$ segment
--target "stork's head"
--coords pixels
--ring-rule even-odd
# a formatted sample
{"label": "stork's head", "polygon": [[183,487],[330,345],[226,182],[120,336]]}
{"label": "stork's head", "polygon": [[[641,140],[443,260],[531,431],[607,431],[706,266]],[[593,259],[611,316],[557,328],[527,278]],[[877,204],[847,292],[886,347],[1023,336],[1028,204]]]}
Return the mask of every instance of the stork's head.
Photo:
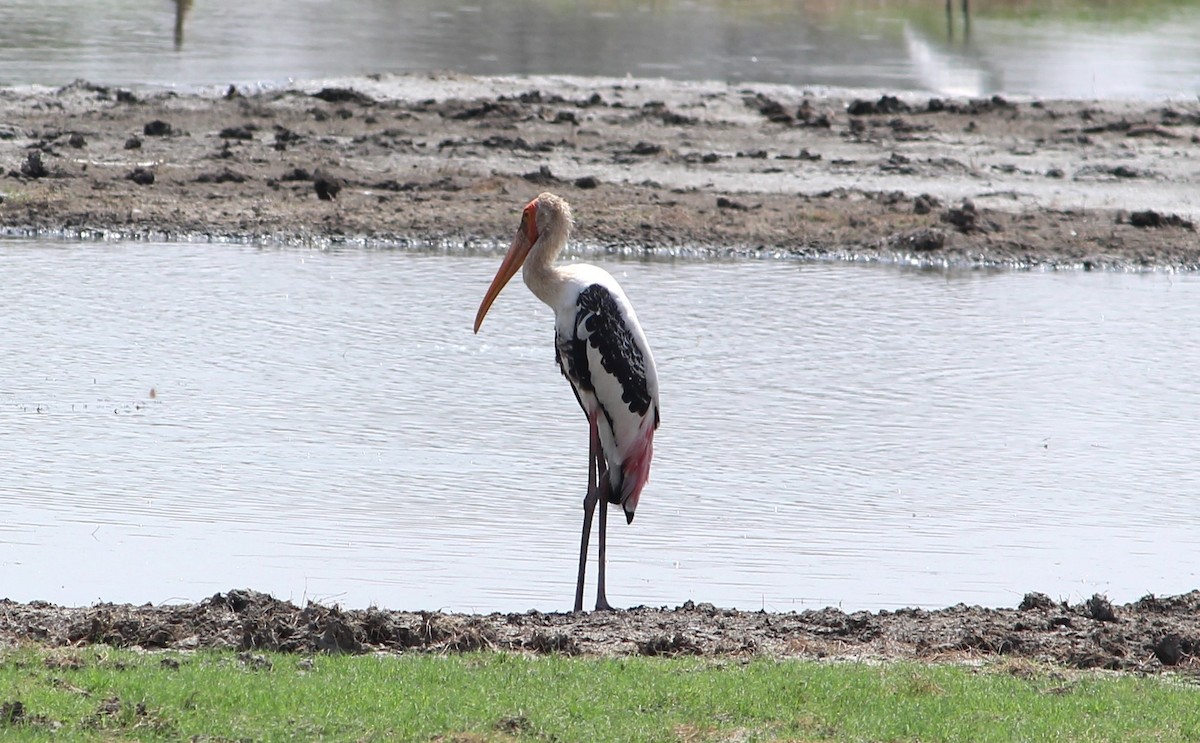
{"label": "stork's head", "polygon": [[[554,236],[553,245],[560,250],[572,222],[569,204],[561,198],[545,191],[523,208],[521,222],[513,241],[488,289],[478,309],[473,330],[477,333],[488,310],[506,284],[525,262],[532,249],[537,246],[543,235],[548,233]],[[545,259],[552,261],[556,255],[548,255]]]}

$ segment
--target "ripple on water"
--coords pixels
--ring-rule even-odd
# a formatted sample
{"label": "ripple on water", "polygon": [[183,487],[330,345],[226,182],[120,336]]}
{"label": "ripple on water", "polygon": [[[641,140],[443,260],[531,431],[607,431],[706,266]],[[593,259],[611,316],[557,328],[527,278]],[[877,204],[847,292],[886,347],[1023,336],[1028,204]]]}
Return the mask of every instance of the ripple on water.
{"label": "ripple on water", "polygon": [[[474,309],[496,266],[496,258],[350,249],[329,251],[190,244],[8,244],[0,252],[5,307],[20,307],[0,329],[0,450],[8,515],[0,530],[0,557],[10,598],[63,601],[195,599],[237,586],[348,603],[487,611],[564,608],[572,597],[587,435],[577,405],[552,361],[550,313],[518,284],[506,289],[478,337],[470,332]],[[610,537],[610,598],[621,604],[674,604],[689,599],[750,609],[1014,603],[1029,589],[1075,598],[1106,590],[1116,599],[1186,590],[1196,583],[1194,424],[1200,413],[1191,372],[1200,360],[1200,341],[1191,333],[1200,280],[1189,275],[932,272],[842,263],[627,261],[604,257],[637,305],[661,370],[663,411],[653,476],[632,528],[616,522]]]}

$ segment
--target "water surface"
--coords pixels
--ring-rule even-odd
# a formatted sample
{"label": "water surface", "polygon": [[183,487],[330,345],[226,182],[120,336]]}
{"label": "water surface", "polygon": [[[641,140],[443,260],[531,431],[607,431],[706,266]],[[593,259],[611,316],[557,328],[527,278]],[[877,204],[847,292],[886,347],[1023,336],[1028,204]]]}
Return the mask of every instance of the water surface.
{"label": "water surface", "polygon": [[[470,322],[499,258],[352,249],[325,251],[194,244],[0,242],[0,488],[7,515],[0,525],[0,594],[59,602],[192,600],[244,585],[288,599],[479,611],[570,608],[586,469],[586,423],[553,361],[551,315],[517,282],[502,294],[477,337]],[[663,415],[652,476],[633,525],[612,524],[609,598],[617,605],[677,604],[689,599],[748,609],[786,610],[833,604],[849,609],[966,603],[1013,605],[1030,589],[1077,600],[1099,590],[1120,601],[1196,588],[1200,558],[1197,458],[1200,276],[1151,274],[929,272],[848,264],[637,262],[605,260],[636,303],[661,369]]]}
{"label": "water surface", "polygon": [[0,84],[66,84],[79,77],[111,85],[147,84],[180,86],[244,84],[374,73],[450,70],[487,75],[557,74],[649,77],[916,90],[975,96],[999,93],[1075,98],[1194,96],[1200,88],[1200,4],[1165,0],[1036,4],[999,0],[971,2],[972,14],[964,17],[956,0],[949,15],[943,2],[811,2],[704,0],[655,2],[516,0],[470,3],[435,0],[256,0],[7,0],[0,5]]}

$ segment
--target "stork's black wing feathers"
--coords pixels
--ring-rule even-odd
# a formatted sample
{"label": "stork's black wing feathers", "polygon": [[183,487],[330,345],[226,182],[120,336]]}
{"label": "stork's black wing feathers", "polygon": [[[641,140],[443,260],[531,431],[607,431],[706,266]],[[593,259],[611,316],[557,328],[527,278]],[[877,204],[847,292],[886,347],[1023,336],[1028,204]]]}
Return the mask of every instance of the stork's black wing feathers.
{"label": "stork's black wing feathers", "polygon": [[649,411],[652,401],[646,376],[644,355],[631,329],[627,326],[615,296],[602,284],[593,284],[581,292],[577,301],[578,307],[574,328],[575,338],[559,340],[560,365],[565,362],[564,373],[576,380],[582,390],[594,390],[588,363],[588,345],[598,351],[604,371],[617,378],[622,390],[622,400],[632,412],[643,416]]}
{"label": "stork's black wing feathers", "polygon": [[580,395],[580,389],[587,391],[593,390],[588,367],[586,353],[586,342],[573,338],[565,338],[556,331],[555,336],[556,359],[560,370],[570,383],[574,394],[582,409],[587,413],[586,408]]}

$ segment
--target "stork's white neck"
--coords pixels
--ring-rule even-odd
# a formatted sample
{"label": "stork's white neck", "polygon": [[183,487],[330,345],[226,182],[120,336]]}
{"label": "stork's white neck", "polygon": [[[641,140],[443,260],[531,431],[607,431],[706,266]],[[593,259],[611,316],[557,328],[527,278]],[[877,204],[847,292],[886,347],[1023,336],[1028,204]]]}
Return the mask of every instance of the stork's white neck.
{"label": "stork's white neck", "polygon": [[523,266],[522,277],[524,282],[534,295],[549,306],[554,307],[566,278],[554,264],[566,244],[570,230],[570,223],[556,212],[539,236],[537,242],[533,245]]}

